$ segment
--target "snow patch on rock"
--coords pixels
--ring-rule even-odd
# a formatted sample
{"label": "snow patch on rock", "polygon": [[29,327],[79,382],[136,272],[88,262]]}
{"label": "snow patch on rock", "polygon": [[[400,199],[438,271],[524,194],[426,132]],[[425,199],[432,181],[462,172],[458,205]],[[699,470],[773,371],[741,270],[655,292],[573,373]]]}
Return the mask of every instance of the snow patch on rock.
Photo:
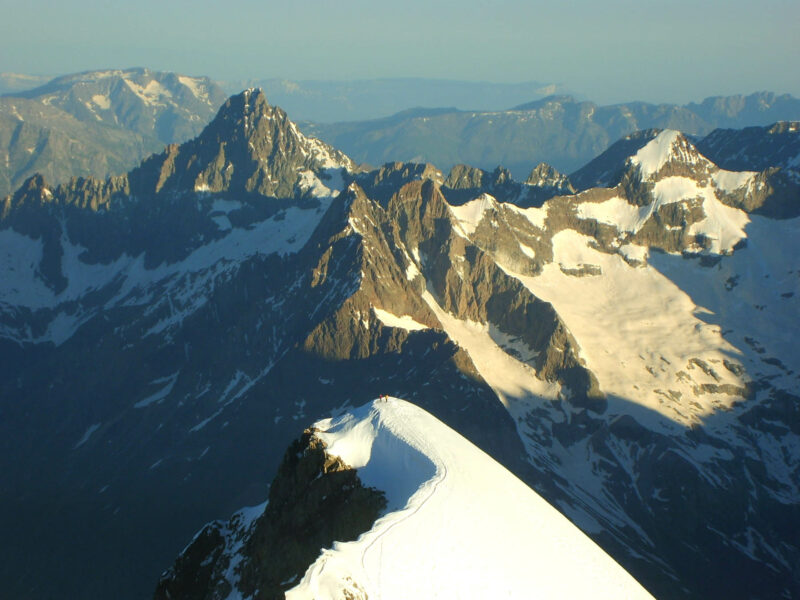
{"label": "snow patch on rock", "polygon": [[548,212],[548,205],[546,204],[538,208],[534,207],[523,209],[511,204],[506,204],[505,207],[525,217],[531,224],[540,229],[545,230],[545,224]]}
{"label": "snow patch on rock", "polygon": [[[737,388],[743,387],[746,382],[720,365],[742,353],[724,338],[720,327],[701,318],[708,310],[696,304],[688,294],[652,266],[631,267],[620,255],[601,252],[591,247],[591,239],[572,230],[563,230],[553,237],[554,261],[545,266],[539,276],[531,277],[507,271],[538,297],[552,304],[578,342],[587,367],[596,375],[603,392],[626,402],[638,404],[681,424],[691,424],[718,410],[730,408],[741,396],[718,393],[695,394],[695,389],[702,384],[729,384]],[[597,265],[602,269],[603,277],[570,277],[561,267],[572,268],[583,264]],[[714,366],[715,379],[696,366],[693,358]],[[690,396],[695,404],[689,405],[683,399]],[[629,253],[637,253],[633,248],[627,248]]]}
{"label": "snow patch on rock", "polygon": [[100,108],[104,110],[110,109],[111,105],[111,101],[107,95],[96,94],[92,96],[92,102]]}
{"label": "snow patch on rock", "polygon": [[179,76],[178,79],[180,83],[188,88],[197,99],[205,101],[208,101],[208,95],[199,80],[191,77],[183,76]]}
{"label": "snow patch on rock", "polygon": [[398,316],[377,307],[373,307],[374,315],[386,326],[396,328],[404,329],[408,331],[415,331],[428,329],[428,327],[418,322],[408,315]]}
{"label": "snow patch on rock", "polygon": [[751,171],[734,172],[721,169],[712,173],[712,178],[716,187],[721,190],[727,192],[733,192],[747,186],[754,180],[756,173]]}
{"label": "snow patch on rock", "polygon": [[474,232],[484,217],[486,211],[495,209],[497,205],[495,198],[488,194],[483,193],[477,198],[460,206],[450,206],[450,210],[464,233],[468,236]]}

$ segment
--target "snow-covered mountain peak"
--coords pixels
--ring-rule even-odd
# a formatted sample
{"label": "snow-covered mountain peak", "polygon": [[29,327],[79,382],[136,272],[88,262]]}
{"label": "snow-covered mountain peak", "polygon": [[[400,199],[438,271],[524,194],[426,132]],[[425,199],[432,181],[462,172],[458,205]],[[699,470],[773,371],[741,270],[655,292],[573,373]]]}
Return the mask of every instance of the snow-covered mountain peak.
{"label": "snow-covered mountain peak", "polygon": [[712,163],[702,156],[683,134],[674,130],[664,130],[640,149],[629,160],[630,164],[638,167],[643,180],[650,181],[655,180],[664,167],[674,162],[693,167],[697,166],[706,167]]}
{"label": "snow-covered mountain peak", "polygon": [[582,191],[572,200],[578,218],[612,226],[617,230],[615,242],[606,249],[615,252],[630,245],[656,247],[664,251],[689,255],[706,254],[730,254],[747,235],[745,229],[752,213],[791,215],[791,193],[774,169],[758,173],[754,171],[730,171],[720,168],[705,156],[682,134],[673,130],[639,132],[618,142],[576,178],[580,181],[602,181],[604,186]]}
{"label": "snow-covered mountain peak", "polygon": [[651,597],[639,584],[570,522],[498,463],[427,412],[410,403],[394,398],[378,399],[343,416],[318,422],[316,435],[326,442],[327,452],[358,468],[358,474],[364,484],[387,492],[390,511],[357,540],[324,551],[295,588],[287,592],[287,599],[338,598],[348,583],[356,581],[365,598],[402,599],[416,597],[483,598],[491,597],[536,598],[646,598]]}
{"label": "snow-covered mountain peak", "polygon": [[[358,535],[309,549],[320,554],[310,564],[296,565],[297,575],[278,581],[256,557],[275,553],[258,532],[275,531],[283,510],[271,491],[268,507],[260,506],[261,515],[244,518],[246,510],[236,514],[226,526],[212,524],[199,534],[160,582],[157,597],[185,597],[185,585],[205,569],[213,574],[207,589],[219,590],[226,599],[246,596],[256,580],[263,595],[273,588],[284,591],[288,600],[447,598],[651,598],[644,588],[567,519],[492,458],[422,408],[403,400],[385,396],[336,417],[319,420],[304,435],[305,443],[292,445],[272,489],[282,497],[304,493],[316,499],[325,487],[317,510],[323,511],[347,490],[362,488],[368,494],[380,493],[385,499],[383,512]],[[334,512],[327,524],[316,518],[305,535],[313,537],[319,527],[335,527],[346,518]],[[346,479],[341,491],[334,483],[339,478]],[[317,475],[310,464],[325,465]]]}

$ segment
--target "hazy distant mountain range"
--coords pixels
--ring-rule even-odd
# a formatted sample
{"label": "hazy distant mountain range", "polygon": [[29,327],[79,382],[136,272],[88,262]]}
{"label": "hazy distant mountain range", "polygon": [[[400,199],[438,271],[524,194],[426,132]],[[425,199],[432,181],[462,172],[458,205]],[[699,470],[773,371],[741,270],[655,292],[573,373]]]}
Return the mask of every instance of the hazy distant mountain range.
{"label": "hazy distant mountain range", "polygon": [[25,91],[46,83],[52,79],[52,76],[31,75],[27,74],[9,73],[0,73],[0,95]]}
{"label": "hazy distant mountain range", "polygon": [[521,179],[539,162],[547,162],[563,172],[570,172],[582,166],[620,138],[638,130],[654,128],[672,128],[690,135],[703,136],[720,127],[733,128],[768,125],[779,121],[800,119],[800,100],[791,96],[763,92],[750,95],[710,98],[699,104],[677,105],[636,102],[604,106],[566,96],[554,96],[520,105],[509,110],[467,111],[440,108],[408,110],[384,119],[330,124],[300,124],[308,133],[340,148],[356,161],[377,165],[390,160],[430,162],[445,170],[461,162],[489,170],[501,164]]}
{"label": "hazy distant mountain range", "polygon": [[461,109],[497,110],[551,95],[569,93],[559,84],[537,82],[501,83],[415,78],[391,78],[347,81],[295,81],[283,79],[270,79],[221,82],[222,87],[231,94],[250,87],[259,87],[265,90],[272,103],[290,112],[296,121],[310,121],[328,123],[342,121],[357,121],[386,117],[412,107],[453,107]]}
{"label": "hazy distant mountain range", "polygon": [[145,69],[129,69],[86,72],[61,76],[33,89],[17,93],[18,97],[34,100],[48,106],[56,107],[83,121],[118,127],[137,133],[145,137],[154,137],[165,145],[196,136],[208,123],[227,96],[217,84],[206,77],[191,77],[169,72],[158,72]]}
{"label": "hazy distant mountain range", "polygon": [[160,151],[167,144],[184,141],[198,134],[210,120],[226,96],[220,87],[207,78],[198,78],[139,69],[88,72],[58,77],[41,86],[0,98],[0,196],[10,193],[36,171],[55,181],[62,182],[73,176],[104,176],[127,171],[152,152]]}

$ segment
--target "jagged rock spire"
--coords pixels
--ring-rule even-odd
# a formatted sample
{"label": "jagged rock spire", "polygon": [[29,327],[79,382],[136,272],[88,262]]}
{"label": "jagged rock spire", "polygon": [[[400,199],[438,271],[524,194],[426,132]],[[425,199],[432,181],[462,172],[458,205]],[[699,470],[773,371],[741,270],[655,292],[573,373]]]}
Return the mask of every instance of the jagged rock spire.
{"label": "jagged rock spire", "polygon": [[575,189],[567,176],[561,173],[549,164],[542,162],[533,169],[525,182],[527,185],[545,188],[551,188],[561,194],[570,194],[575,192]]}
{"label": "jagged rock spire", "polygon": [[197,138],[179,146],[169,145],[163,153],[147,160],[130,177],[146,191],[203,191],[212,192],[237,191],[277,197],[293,196],[305,172],[320,174],[327,169],[345,168],[352,169],[353,163],[348,157],[316,139],[304,136],[283,110],[269,105],[262,89],[248,89],[232,97],[223,105],[215,118]]}

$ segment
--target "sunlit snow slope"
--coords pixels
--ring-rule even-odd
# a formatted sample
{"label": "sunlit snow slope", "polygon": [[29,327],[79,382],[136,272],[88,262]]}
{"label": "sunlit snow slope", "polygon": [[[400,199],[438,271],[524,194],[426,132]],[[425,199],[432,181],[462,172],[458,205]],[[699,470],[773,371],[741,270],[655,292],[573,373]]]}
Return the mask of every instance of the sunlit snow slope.
{"label": "sunlit snow slope", "polygon": [[563,516],[498,463],[427,412],[403,400],[391,398],[372,402],[343,416],[316,422],[317,435],[329,445],[327,451],[355,468],[364,484],[386,491],[390,512],[356,541],[325,549],[297,586],[286,594],[289,599],[313,598],[318,599],[352,597],[345,594],[387,599],[430,598],[643,598],[651,597],[635,580]]}

